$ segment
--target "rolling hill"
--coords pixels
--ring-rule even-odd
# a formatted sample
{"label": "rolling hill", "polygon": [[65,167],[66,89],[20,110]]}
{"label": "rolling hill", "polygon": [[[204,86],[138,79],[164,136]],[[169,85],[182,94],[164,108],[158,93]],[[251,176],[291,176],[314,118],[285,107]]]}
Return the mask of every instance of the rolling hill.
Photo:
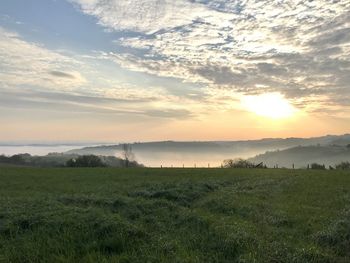
{"label": "rolling hill", "polygon": [[[206,142],[196,141],[189,142],[171,141],[136,143],[131,144],[133,150],[138,161],[148,166],[152,166],[159,167],[160,165],[167,166],[181,166],[183,165],[192,167],[196,164],[198,166],[206,166],[209,164],[212,166],[219,166],[224,159],[233,158],[247,158],[270,151],[283,150],[299,146],[326,146],[335,144],[343,146],[350,144],[350,134],[337,136],[331,135],[321,137],[307,138],[280,138],[242,141],[210,141]],[[122,144],[92,147],[87,147],[75,150],[68,151],[69,154],[88,154],[120,156]]]}
{"label": "rolling hill", "polygon": [[258,155],[256,157],[248,159],[251,161],[257,163],[264,162],[268,167],[272,167],[278,164],[279,167],[285,167],[290,168],[294,165],[300,168],[305,167],[309,164],[314,163],[324,164],[327,166],[331,165],[333,166],[343,161],[350,161],[350,147],[346,146],[334,145],[324,146],[318,145],[320,146],[300,146],[287,149],[280,151],[279,150]]}

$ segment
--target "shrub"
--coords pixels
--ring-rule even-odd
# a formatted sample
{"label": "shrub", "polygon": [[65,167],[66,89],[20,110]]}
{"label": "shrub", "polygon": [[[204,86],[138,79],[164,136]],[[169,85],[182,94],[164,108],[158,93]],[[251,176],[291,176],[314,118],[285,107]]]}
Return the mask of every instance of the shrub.
{"label": "shrub", "polygon": [[241,159],[236,159],[234,160],[230,159],[226,159],[228,160],[224,160],[222,166],[225,168],[253,168],[257,167],[257,165],[247,160]]}
{"label": "shrub", "polygon": [[92,155],[83,155],[85,156],[80,156],[76,159],[74,159],[74,158],[67,161],[66,166],[69,167],[106,167],[106,165],[98,156]]}
{"label": "shrub", "polygon": [[312,163],[311,165],[311,169],[320,170],[326,170],[326,168],[324,164],[323,165],[316,163]]}
{"label": "shrub", "polygon": [[336,169],[342,170],[346,170],[350,169],[350,162],[342,162],[336,165]]}

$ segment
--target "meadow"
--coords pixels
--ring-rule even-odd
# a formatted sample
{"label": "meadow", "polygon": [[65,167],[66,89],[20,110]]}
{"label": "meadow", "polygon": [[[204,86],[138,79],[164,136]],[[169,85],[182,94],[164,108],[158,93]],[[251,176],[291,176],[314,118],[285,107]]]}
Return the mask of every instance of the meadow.
{"label": "meadow", "polygon": [[350,171],[330,171],[263,169],[149,169],[143,168],[127,169],[105,168],[23,168],[0,167],[0,262],[133,262],[185,262],[350,262]]}

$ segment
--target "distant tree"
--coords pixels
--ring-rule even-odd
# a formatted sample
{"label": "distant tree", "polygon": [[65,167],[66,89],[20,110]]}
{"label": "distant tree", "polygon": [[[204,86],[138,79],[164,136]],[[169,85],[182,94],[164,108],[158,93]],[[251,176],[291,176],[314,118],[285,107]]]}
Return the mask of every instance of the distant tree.
{"label": "distant tree", "polygon": [[349,144],[345,147],[348,147],[346,148],[350,150],[350,144]]}
{"label": "distant tree", "polygon": [[73,158],[67,161],[66,164],[67,167],[105,167],[106,165],[98,156],[92,155],[85,155],[83,156],[79,156],[77,159]]}
{"label": "distant tree", "polygon": [[132,148],[130,144],[123,144],[122,146],[122,150],[121,155],[124,162],[125,167],[129,167],[131,162],[133,162],[135,158],[135,156],[132,150]]}
{"label": "distant tree", "polygon": [[0,154],[0,163],[6,163],[8,161],[8,157],[2,154],[1,156]]}
{"label": "distant tree", "polygon": [[69,160],[66,162],[66,167],[77,167],[76,160],[77,159],[73,158]]}
{"label": "distant tree", "polygon": [[341,170],[349,170],[350,168],[350,162],[342,162],[336,165],[336,169]]}
{"label": "distant tree", "polygon": [[222,167],[227,168],[256,168],[257,166],[257,165],[247,160],[241,159],[234,159],[236,160],[230,159],[228,159],[223,161]]}
{"label": "distant tree", "polygon": [[10,157],[9,158],[9,163],[15,164],[19,165],[27,163],[26,162],[27,158],[31,157],[30,156],[29,154],[17,154],[15,155],[14,155]]}
{"label": "distant tree", "polygon": [[316,163],[312,163],[311,165],[311,169],[320,170],[326,170],[326,168],[324,164],[323,165]]}

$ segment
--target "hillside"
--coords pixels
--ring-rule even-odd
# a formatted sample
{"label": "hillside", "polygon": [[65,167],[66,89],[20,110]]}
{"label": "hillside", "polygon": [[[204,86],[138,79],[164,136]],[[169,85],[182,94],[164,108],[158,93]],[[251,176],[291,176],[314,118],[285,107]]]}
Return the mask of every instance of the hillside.
{"label": "hillside", "polygon": [[[323,146],[333,144],[346,145],[350,143],[350,134],[337,136],[331,135],[321,137],[309,138],[282,138],[240,141],[220,141],[198,142],[185,142],[169,141],[157,142],[133,143],[132,148],[138,160],[148,166],[156,166],[165,165],[169,166],[172,165],[181,166],[184,164],[191,167],[195,164],[202,166],[206,166],[210,164],[217,166],[221,164],[222,160],[229,158],[239,158],[237,157],[247,158],[269,151],[278,150],[282,150],[293,147],[300,146],[319,145]],[[69,154],[85,154],[108,155],[115,155],[119,156],[121,151],[121,144],[116,145],[89,147],[68,151]]]}
{"label": "hillside", "polygon": [[257,156],[248,160],[257,163],[264,162],[268,167],[272,167],[278,164],[279,167],[284,167],[291,168],[293,164],[297,167],[306,167],[308,164],[315,163],[325,164],[327,166],[332,165],[332,166],[343,161],[350,161],[350,148],[346,146],[332,145],[328,146],[301,146],[290,148],[285,150],[269,152],[264,153]]}

